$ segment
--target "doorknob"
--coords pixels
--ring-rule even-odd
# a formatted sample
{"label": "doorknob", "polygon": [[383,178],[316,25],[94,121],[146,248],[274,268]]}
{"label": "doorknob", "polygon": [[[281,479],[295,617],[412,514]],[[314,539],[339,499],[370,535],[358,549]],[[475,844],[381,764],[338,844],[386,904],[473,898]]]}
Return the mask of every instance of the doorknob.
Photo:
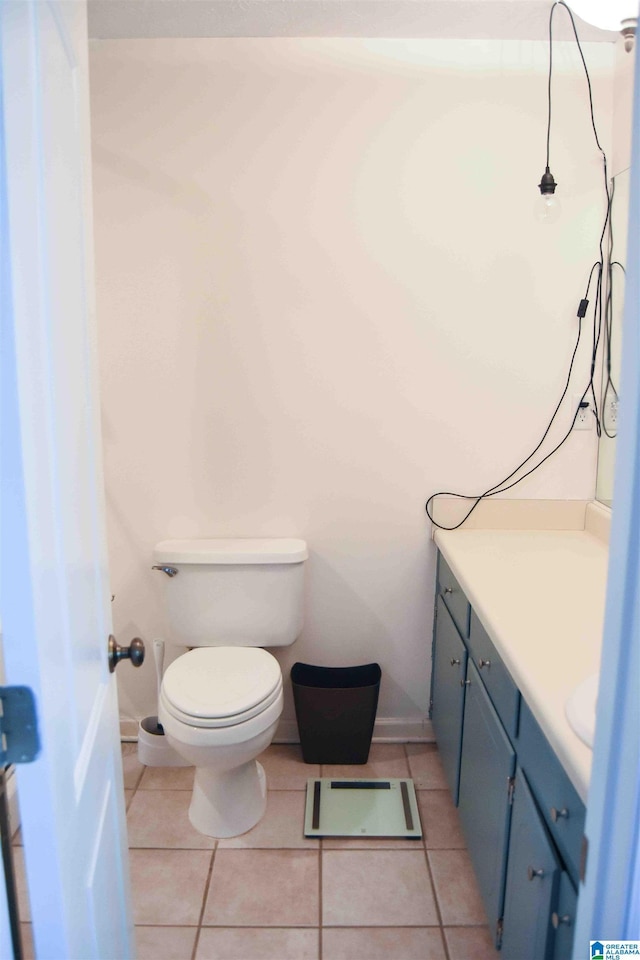
{"label": "doorknob", "polygon": [[108,641],[108,660],[110,673],[114,672],[117,665],[122,659],[130,659],[133,666],[138,667],[143,663],[145,654],[145,649],[143,641],[139,638],[134,638],[129,647],[121,647],[116,641],[114,636],[110,635]]}

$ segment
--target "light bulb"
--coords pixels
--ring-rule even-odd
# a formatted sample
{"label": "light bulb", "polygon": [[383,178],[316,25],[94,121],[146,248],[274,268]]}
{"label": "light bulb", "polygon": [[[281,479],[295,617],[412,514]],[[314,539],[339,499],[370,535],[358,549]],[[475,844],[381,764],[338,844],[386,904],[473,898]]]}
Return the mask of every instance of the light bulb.
{"label": "light bulb", "polygon": [[551,224],[557,222],[561,215],[561,205],[559,199],[552,194],[541,194],[535,201],[534,213],[537,220],[542,223]]}

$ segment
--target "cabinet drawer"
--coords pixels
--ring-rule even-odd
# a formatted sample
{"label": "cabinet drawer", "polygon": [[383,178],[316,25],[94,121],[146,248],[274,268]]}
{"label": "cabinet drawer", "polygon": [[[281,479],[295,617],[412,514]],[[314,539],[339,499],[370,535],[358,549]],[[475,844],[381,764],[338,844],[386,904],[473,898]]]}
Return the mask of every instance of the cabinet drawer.
{"label": "cabinet drawer", "polygon": [[451,615],[464,640],[469,636],[470,605],[463,591],[441,553],[438,553],[438,593],[442,596]]}
{"label": "cabinet drawer", "polygon": [[518,746],[518,758],[530,784],[548,828],[564,859],[570,875],[576,886],[578,881],[580,854],[585,818],[585,807],[525,701],[521,704]]}
{"label": "cabinet drawer", "polygon": [[520,694],[509,673],[475,612],[471,611],[469,640],[468,645],[470,655],[473,659],[489,695],[509,737],[513,739],[517,736],[520,700]]}

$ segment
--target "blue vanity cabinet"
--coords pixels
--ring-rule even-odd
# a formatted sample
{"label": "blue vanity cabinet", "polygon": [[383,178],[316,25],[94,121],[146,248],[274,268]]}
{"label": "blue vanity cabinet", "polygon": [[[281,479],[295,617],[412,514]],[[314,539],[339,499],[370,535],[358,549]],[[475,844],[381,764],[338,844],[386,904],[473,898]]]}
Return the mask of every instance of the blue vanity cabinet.
{"label": "blue vanity cabinet", "polygon": [[433,729],[451,791],[459,810],[462,828],[488,919],[503,960],[567,960],[571,956],[577,897],[580,852],[586,810],[567,774],[448,565],[439,554],[431,697]]}
{"label": "blue vanity cabinet", "polygon": [[[553,935],[554,931],[551,920],[553,909],[556,904],[561,871],[561,866],[550,838],[522,771],[519,767],[516,774],[509,846],[509,852],[504,909],[501,954],[504,960],[552,960]],[[564,955],[566,960],[571,955],[570,951]]]}
{"label": "blue vanity cabinet", "polygon": [[431,718],[445,774],[455,803],[457,804],[465,688],[464,682],[468,656],[466,648],[444,601],[441,595],[437,601],[433,648]]}
{"label": "blue vanity cabinet", "polygon": [[473,661],[469,659],[467,669],[465,707],[464,711],[458,806],[465,839],[489,922],[499,944],[505,883],[511,810],[511,787],[516,765],[516,755],[481,680]]}

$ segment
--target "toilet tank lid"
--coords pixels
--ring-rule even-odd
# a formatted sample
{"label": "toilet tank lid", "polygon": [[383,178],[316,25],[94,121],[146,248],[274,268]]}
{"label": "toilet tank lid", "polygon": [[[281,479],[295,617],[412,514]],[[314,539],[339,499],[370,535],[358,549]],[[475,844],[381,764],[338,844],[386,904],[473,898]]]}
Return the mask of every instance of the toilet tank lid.
{"label": "toilet tank lid", "polygon": [[269,564],[300,563],[308,558],[307,544],[304,540],[289,538],[269,538],[259,539],[240,538],[236,539],[197,539],[169,540],[158,543],[154,550],[154,559],[155,563],[210,564]]}

